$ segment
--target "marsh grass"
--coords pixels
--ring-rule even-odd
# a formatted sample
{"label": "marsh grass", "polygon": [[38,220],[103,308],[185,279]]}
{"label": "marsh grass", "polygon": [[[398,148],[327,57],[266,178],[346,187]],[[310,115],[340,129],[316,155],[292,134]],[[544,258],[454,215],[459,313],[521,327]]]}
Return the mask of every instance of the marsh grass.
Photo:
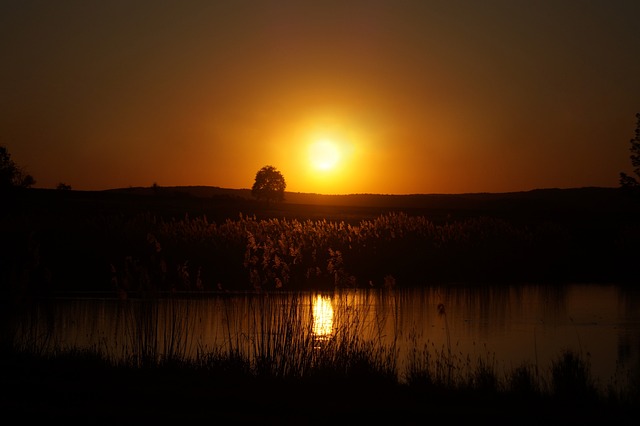
{"label": "marsh grass", "polygon": [[529,364],[524,363],[510,370],[506,376],[506,390],[512,394],[521,397],[530,397],[538,394],[542,391],[539,377],[535,369],[535,367]]}
{"label": "marsh grass", "polygon": [[171,298],[159,300],[155,299],[133,301],[127,306],[125,322],[131,326],[126,327],[125,331],[131,350],[124,356],[135,365],[154,365],[160,362],[165,363],[183,360],[187,358],[193,347],[193,343],[189,332],[192,328],[191,324],[193,320],[189,312],[189,304],[180,303],[176,300]]}
{"label": "marsh grass", "polygon": [[[317,290],[341,287],[377,288],[406,287],[419,283],[466,282],[524,282],[627,281],[633,270],[629,261],[638,250],[625,233],[628,229],[614,227],[606,238],[583,239],[584,229],[575,231],[567,224],[534,223],[529,225],[488,217],[434,223],[427,217],[391,212],[353,222],[275,218],[263,219],[240,214],[238,218],[215,222],[204,216],[168,218],[146,212],[136,214],[92,215],[62,222],[47,218],[51,223],[49,232],[31,232],[28,223],[17,228],[21,230],[0,243],[1,248],[12,254],[6,265],[11,296],[1,295],[10,299],[40,298],[67,291],[95,291],[112,292],[124,298],[157,293],[182,291],[195,292],[225,290],[239,291],[262,290]],[[587,255],[599,262],[585,262],[580,253]],[[6,229],[17,227],[7,222]]]}
{"label": "marsh grass", "polygon": [[591,374],[589,359],[584,357],[580,352],[567,350],[562,353],[551,363],[551,387],[550,391],[557,397],[561,399],[580,400],[594,400],[597,396],[597,386]]}
{"label": "marsh grass", "polygon": [[45,303],[29,306],[13,313],[8,331],[9,336],[7,340],[9,347],[13,346],[20,351],[38,355],[61,349],[55,340],[53,331],[55,322],[53,317],[53,313],[49,305]]}
{"label": "marsh grass", "polygon": [[344,309],[348,317],[335,322],[342,325],[333,328],[330,335],[317,335],[314,331],[312,322],[304,320],[312,317],[312,306],[304,302],[300,296],[292,293],[285,304],[268,296],[252,300],[249,313],[250,328],[249,335],[244,337],[244,342],[239,341],[237,337],[231,340],[236,342],[235,346],[228,348],[233,357],[241,356],[250,361],[252,371],[258,376],[282,378],[355,377],[397,377],[396,364],[397,352],[394,344],[389,347],[382,344],[381,330],[382,326],[377,319],[368,324],[365,320],[369,313],[367,307],[362,311]]}
{"label": "marsh grass", "polygon": [[[508,389],[506,380],[500,376],[496,367],[495,355],[490,354],[474,357],[453,350],[445,345],[438,348],[433,342],[426,342],[420,349],[414,344],[408,356],[408,364],[402,379],[408,386],[419,388],[429,392],[456,391],[470,391],[482,393],[495,393]],[[413,341],[418,341],[412,337]]]}
{"label": "marsh grass", "polygon": [[588,358],[580,352],[564,351],[548,366],[524,364],[503,371],[492,352],[465,354],[449,339],[445,308],[438,309],[446,337],[439,343],[423,339],[415,333],[409,335],[410,346],[405,359],[399,359],[397,340],[400,334],[397,307],[391,299],[394,293],[382,293],[375,297],[385,297],[384,310],[372,309],[372,300],[364,299],[355,305],[347,293],[337,292],[333,298],[336,316],[330,335],[317,335],[309,318],[314,314],[308,297],[297,293],[249,295],[216,299],[215,309],[222,309],[224,321],[222,343],[215,347],[206,347],[198,342],[192,331],[198,318],[198,300],[189,303],[173,298],[117,301],[118,317],[115,327],[125,338],[117,353],[105,345],[96,344],[79,348],[58,342],[54,328],[56,312],[42,306],[31,312],[36,319],[17,323],[12,347],[3,349],[6,353],[29,354],[33,363],[42,358],[45,370],[52,362],[60,369],[91,371],[98,368],[102,371],[114,368],[118,371],[145,371],[144,375],[169,375],[184,386],[190,386],[184,377],[190,377],[201,386],[209,386],[205,380],[230,386],[256,386],[281,390],[309,386],[343,392],[351,388],[355,392],[409,392],[414,401],[481,400],[493,404],[506,400],[538,402],[546,401],[573,406],[608,404],[612,407],[640,407],[638,387],[611,386],[603,392],[592,377]]}

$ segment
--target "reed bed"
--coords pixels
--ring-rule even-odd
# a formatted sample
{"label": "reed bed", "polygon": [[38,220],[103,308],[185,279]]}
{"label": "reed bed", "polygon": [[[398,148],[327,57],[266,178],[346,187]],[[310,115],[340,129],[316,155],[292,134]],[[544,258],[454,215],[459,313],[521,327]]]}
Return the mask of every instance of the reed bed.
{"label": "reed bed", "polygon": [[448,282],[511,282],[624,281],[632,270],[629,260],[637,250],[627,228],[611,226],[590,238],[588,230],[554,222],[517,223],[494,217],[479,217],[435,224],[426,217],[392,212],[355,223],[337,221],[276,218],[264,219],[244,215],[221,222],[211,222],[204,216],[167,219],[150,214],[90,216],[45,232],[17,232],[11,237],[24,248],[7,250],[15,253],[6,272],[12,291],[2,297],[41,297],[65,291],[108,292],[123,297],[145,297],[175,292],[313,290],[360,287],[367,288],[403,287]]}
{"label": "reed bed", "polygon": [[[387,303],[391,311],[380,314],[369,312],[371,304],[364,303],[355,308],[346,293],[337,295],[335,303],[342,306],[335,310],[343,315],[328,334],[319,334],[311,320],[313,306],[297,293],[286,294],[287,303],[268,295],[248,297],[243,305],[232,298],[219,304],[218,309],[231,310],[243,306],[249,307],[243,312],[226,314],[222,343],[215,347],[205,347],[190,332],[198,317],[187,310],[194,309],[176,299],[135,300],[118,303],[120,311],[113,332],[124,336],[117,351],[98,342],[59,342],[52,327],[59,320],[50,317],[56,313],[41,307],[29,313],[30,321],[18,321],[10,344],[3,344],[4,353],[28,354],[47,359],[85,354],[90,360],[101,359],[107,364],[119,368],[153,369],[167,367],[201,371],[214,376],[276,381],[298,381],[322,384],[351,383],[382,385],[393,387],[403,386],[425,395],[475,394],[480,395],[509,395],[521,398],[551,398],[569,401],[613,401],[630,406],[640,405],[640,380],[632,377],[623,383],[598,384],[591,375],[588,357],[582,353],[569,350],[562,352],[549,366],[522,364],[508,370],[500,370],[494,353],[471,356],[460,352],[446,338],[442,347],[430,342],[419,344],[422,340],[415,335],[408,337],[413,343],[404,359],[400,359],[397,343],[398,330],[392,324],[393,339],[383,335],[389,321],[394,322],[393,303]],[[231,323],[231,317],[244,323]]]}

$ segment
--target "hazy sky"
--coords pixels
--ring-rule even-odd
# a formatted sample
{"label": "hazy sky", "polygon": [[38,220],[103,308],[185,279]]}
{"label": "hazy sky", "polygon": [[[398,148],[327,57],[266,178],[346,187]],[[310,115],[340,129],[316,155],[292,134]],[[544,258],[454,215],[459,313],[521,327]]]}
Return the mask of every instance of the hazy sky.
{"label": "hazy sky", "polygon": [[[554,187],[617,186],[619,171],[631,172],[629,148],[640,106],[640,0],[468,1],[325,1],[0,0],[0,144],[38,181],[36,186],[53,188],[62,181],[77,189],[101,189],[134,186],[210,185],[231,188],[250,188],[260,166],[273,165],[284,174],[290,191],[329,193],[434,193],[501,192]],[[322,139],[336,152],[323,155],[312,145]],[[318,164],[311,156],[334,155]]]}

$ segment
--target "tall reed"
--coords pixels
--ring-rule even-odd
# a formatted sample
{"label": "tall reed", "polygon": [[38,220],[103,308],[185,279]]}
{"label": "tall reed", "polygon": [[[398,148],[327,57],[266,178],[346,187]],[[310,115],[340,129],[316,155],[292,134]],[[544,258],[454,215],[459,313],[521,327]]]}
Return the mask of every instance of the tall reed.
{"label": "tall reed", "polygon": [[126,304],[125,333],[130,351],[127,355],[128,361],[141,366],[149,366],[189,359],[195,344],[190,335],[194,319],[190,313],[189,304],[173,298],[159,299],[155,298],[120,302]]}

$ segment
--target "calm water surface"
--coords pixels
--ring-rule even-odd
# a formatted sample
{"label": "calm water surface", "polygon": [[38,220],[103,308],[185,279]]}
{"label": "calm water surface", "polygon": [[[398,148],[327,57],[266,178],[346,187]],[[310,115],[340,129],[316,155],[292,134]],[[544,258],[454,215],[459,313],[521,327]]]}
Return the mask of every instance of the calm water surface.
{"label": "calm water surface", "polygon": [[483,359],[493,362],[498,372],[507,372],[525,362],[547,370],[551,362],[565,349],[576,350],[590,359],[592,372],[602,386],[638,372],[640,365],[640,293],[615,286],[589,285],[549,286],[530,285],[506,287],[454,286],[390,291],[354,290],[329,293],[229,294],[183,299],[164,299],[151,301],[84,298],[66,298],[43,304],[21,318],[16,339],[47,351],[62,348],[95,348],[116,359],[144,350],[190,358],[209,351],[235,349],[250,353],[269,334],[309,332],[322,341],[340,333],[356,333],[359,338],[394,348],[398,351],[398,366],[400,374],[413,348],[451,352],[461,359]]}

